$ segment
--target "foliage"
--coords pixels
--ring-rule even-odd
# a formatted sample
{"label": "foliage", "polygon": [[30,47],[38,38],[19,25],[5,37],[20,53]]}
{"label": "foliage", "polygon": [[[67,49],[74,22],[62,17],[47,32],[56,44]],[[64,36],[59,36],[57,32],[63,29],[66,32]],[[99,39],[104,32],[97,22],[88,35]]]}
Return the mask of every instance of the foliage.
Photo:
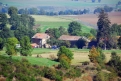
{"label": "foliage", "polygon": [[60,71],[56,70],[52,68],[44,67],[43,71],[41,72],[43,72],[43,76],[52,80],[61,81],[62,81],[63,75],[64,74]]}
{"label": "foliage", "polygon": [[8,20],[6,14],[0,14],[0,30],[1,30],[5,27],[8,22]]}
{"label": "foliage", "polygon": [[[99,15],[98,18],[99,18],[97,24],[98,28],[97,37],[98,44],[103,43],[104,43],[104,47],[106,50],[106,44],[110,41],[111,41],[110,25],[111,23],[110,20],[108,18],[108,14],[103,11],[105,10],[102,10]],[[109,47],[107,48],[111,48],[113,47]],[[113,43],[109,43],[111,44]]]}
{"label": "foliage", "polygon": [[91,29],[90,32],[92,35],[96,37],[97,33],[98,32],[94,29]]}
{"label": "foliage", "polygon": [[15,15],[17,15],[18,9],[15,7],[11,6],[10,8],[9,6],[8,13],[10,16]]}
{"label": "foliage", "polygon": [[112,52],[111,54],[111,58],[109,62],[108,61],[108,65],[114,69],[115,71],[116,74],[117,72],[118,76],[121,76],[121,62],[120,58],[117,54],[116,52]]}
{"label": "foliage", "polygon": [[49,34],[50,37],[58,39],[61,35],[66,34],[67,34],[67,30],[66,32],[65,28],[61,27],[57,28],[49,28],[48,31],[47,29],[45,33]]}
{"label": "foliage", "polygon": [[4,45],[4,41],[1,37],[0,39],[0,50],[3,50]]}
{"label": "foliage", "polygon": [[9,28],[5,27],[1,30],[0,35],[0,37],[5,39],[8,38],[15,36],[13,34],[13,33]]}
{"label": "foliage", "polygon": [[8,38],[6,44],[6,53],[9,55],[16,55],[17,54],[16,45],[18,42],[18,40],[14,37],[10,38]]}
{"label": "foliage", "polygon": [[102,67],[104,67],[105,60],[105,56],[101,49],[102,48],[96,48],[93,46],[89,52],[89,55],[88,55],[91,62],[96,63],[97,63]]}
{"label": "foliage", "polygon": [[97,73],[96,76],[92,79],[95,81],[117,81],[116,76],[114,73],[108,73],[101,71]]}
{"label": "foliage", "polygon": [[71,60],[64,54],[63,54],[59,57],[60,67],[63,68],[69,69],[71,62]]}
{"label": "foliage", "polygon": [[118,40],[118,45],[121,50],[121,35],[120,38]]}
{"label": "foliage", "polygon": [[66,77],[71,78],[80,77],[81,75],[81,69],[80,69],[76,67],[72,67],[72,69],[71,67],[65,75]]}
{"label": "foliage", "polygon": [[113,36],[117,36],[121,35],[121,31],[120,33],[121,29],[121,25],[113,24],[111,27],[111,33]]}
{"label": "foliage", "polygon": [[68,69],[70,67],[71,61],[73,58],[73,54],[69,49],[64,46],[61,46],[59,50],[57,55],[58,57],[59,63],[60,61],[60,66],[65,68]]}
{"label": "foliage", "polygon": [[65,54],[71,61],[73,58],[73,54],[69,49],[64,46],[61,46],[59,50],[57,55],[58,55],[59,58],[62,54]]}
{"label": "foliage", "polygon": [[85,47],[86,45],[86,41],[83,39],[79,39],[77,42],[77,47],[82,49],[84,45]]}
{"label": "foliage", "polygon": [[20,41],[21,50],[20,51],[21,55],[26,56],[31,55],[32,49],[31,44],[30,46],[30,41],[29,37],[25,36],[23,37],[22,38]]}
{"label": "foliage", "polygon": [[99,52],[97,50],[93,45],[90,51],[89,50],[89,55],[88,55],[91,62],[96,63],[97,63],[97,57],[99,56]]}
{"label": "foliage", "polygon": [[79,23],[75,21],[71,22],[69,25],[68,32],[70,35],[74,35],[79,36],[81,35],[81,27],[80,23]]}

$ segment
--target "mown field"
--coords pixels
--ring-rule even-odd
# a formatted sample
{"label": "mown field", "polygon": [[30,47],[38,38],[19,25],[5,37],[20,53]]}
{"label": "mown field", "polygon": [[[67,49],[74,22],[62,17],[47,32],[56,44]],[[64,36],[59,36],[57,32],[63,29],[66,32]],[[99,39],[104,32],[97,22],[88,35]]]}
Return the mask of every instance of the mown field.
{"label": "mown field", "polygon": [[54,6],[63,7],[61,6],[66,7],[80,7],[78,8],[85,7],[90,7],[88,8],[93,7],[101,6],[106,4],[109,5],[114,5],[115,4],[119,1],[121,0],[101,0],[101,3],[98,3],[96,0],[96,3],[92,3],[91,0],[81,0],[77,1],[67,0],[28,0],[30,1],[26,0],[0,0],[0,2],[5,3],[3,4],[8,4],[10,6],[15,6],[21,8],[30,7],[45,6]]}
{"label": "mown field", "polygon": [[[35,18],[35,24],[40,25],[39,27],[41,30],[41,32],[45,32],[48,28],[59,28],[61,26],[67,29],[70,22],[75,21],[75,19],[63,17],[64,16],[44,16],[36,15],[32,15],[33,18]],[[82,32],[84,33],[87,32],[85,33],[90,33],[90,31],[91,27],[84,25],[81,23],[82,27]]]}

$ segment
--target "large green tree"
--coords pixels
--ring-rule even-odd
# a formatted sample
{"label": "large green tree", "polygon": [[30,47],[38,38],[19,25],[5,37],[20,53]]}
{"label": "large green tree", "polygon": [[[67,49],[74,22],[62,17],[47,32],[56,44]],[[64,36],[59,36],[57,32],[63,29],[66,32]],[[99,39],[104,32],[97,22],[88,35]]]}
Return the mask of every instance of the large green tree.
{"label": "large green tree", "polygon": [[32,49],[31,45],[30,44],[30,40],[28,36],[23,36],[21,40],[20,39],[20,44],[21,48],[20,53],[21,55],[26,56],[31,55]]}
{"label": "large green tree", "polygon": [[[97,40],[98,44],[101,48],[100,44],[102,44],[102,48],[103,46],[105,50],[106,49],[106,45],[111,43],[109,43],[110,39],[109,41],[110,37],[111,39],[110,26],[111,23],[108,17],[108,15],[105,11],[104,13],[104,10],[102,10],[99,15],[98,18],[99,18],[97,23],[98,29],[97,36]],[[110,46],[109,48],[111,48]]]}
{"label": "large green tree", "polygon": [[18,40],[14,37],[10,38],[8,38],[6,44],[6,53],[9,55],[16,55],[17,53],[16,45],[18,42]]}
{"label": "large green tree", "polygon": [[69,25],[68,32],[70,35],[74,35],[78,36],[81,35],[81,24],[75,21],[71,22]]}

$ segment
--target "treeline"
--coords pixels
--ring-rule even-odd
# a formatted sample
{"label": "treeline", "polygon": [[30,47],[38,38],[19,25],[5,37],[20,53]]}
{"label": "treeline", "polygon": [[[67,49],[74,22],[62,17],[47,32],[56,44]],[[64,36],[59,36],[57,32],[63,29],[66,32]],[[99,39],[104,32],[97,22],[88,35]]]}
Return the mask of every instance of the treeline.
{"label": "treeline", "polygon": [[100,7],[95,9],[94,11],[94,15],[96,13],[100,13],[102,9],[106,12],[110,12],[114,10],[113,7],[105,6],[102,8]]}
{"label": "treeline", "polygon": [[30,14],[34,15],[32,14],[37,15],[51,15],[49,16],[58,15],[75,15],[86,14],[90,12],[90,10],[89,9],[77,10],[71,10],[71,9],[63,11],[56,11],[58,12],[52,11],[47,11],[43,9],[39,9],[39,10],[36,8],[32,8],[28,9],[20,9],[18,10],[18,14]]}

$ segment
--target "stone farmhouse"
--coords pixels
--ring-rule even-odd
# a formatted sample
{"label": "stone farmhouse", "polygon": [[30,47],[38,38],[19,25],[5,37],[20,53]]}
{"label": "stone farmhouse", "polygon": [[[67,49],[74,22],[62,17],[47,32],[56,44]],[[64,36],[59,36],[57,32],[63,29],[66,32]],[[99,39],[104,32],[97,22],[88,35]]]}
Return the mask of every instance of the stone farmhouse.
{"label": "stone farmhouse", "polygon": [[43,33],[36,33],[32,38],[32,42],[31,46],[34,48],[39,47],[39,48],[43,48],[44,46],[47,42],[47,40],[51,37],[47,34]]}

